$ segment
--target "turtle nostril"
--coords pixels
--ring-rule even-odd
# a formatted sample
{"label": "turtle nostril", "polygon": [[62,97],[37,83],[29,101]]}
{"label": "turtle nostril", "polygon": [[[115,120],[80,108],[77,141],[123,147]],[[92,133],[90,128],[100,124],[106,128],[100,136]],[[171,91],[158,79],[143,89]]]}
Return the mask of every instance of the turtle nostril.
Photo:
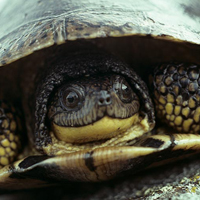
{"label": "turtle nostril", "polygon": [[111,100],[109,96],[107,99],[106,97],[106,102],[109,103],[111,102]]}
{"label": "turtle nostril", "polygon": [[110,97],[104,98],[103,97],[99,99],[98,104],[103,106],[104,105],[109,105],[111,102],[111,98]]}
{"label": "turtle nostril", "polygon": [[108,91],[105,91],[104,90],[100,91],[100,92],[97,98],[98,98],[98,104],[101,106],[105,106],[111,104],[111,96]]}
{"label": "turtle nostril", "polygon": [[99,101],[100,104],[103,104],[104,103],[104,99],[102,98],[100,98]]}

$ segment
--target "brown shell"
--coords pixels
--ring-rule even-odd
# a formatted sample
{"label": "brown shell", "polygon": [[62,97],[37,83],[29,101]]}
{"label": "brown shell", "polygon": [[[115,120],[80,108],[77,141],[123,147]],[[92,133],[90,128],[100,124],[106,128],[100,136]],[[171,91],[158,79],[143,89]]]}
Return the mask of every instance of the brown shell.
{"label": "brown shell", "polygon": [[27,1],[21,0],[17,1],[13,0],[0,9],[0,25],[1,29],[0,36],[0,66],[7,64],[26,56],[38,50],[57,44],[61,44],[68,40],[87,39],[111,37],[120,37],[138,35],[150,35],[154,37],[174,41],[186,41],[191,43],[200,44],[200,28],[199,24],[200,20],[200,16],[198,11],[199,1],[193,0],[194,1],[187,0],[183,2],[180,0],[172,1],[174,0],[158,2],[153,0],[145,0],[135,1],[129,0],[123,1],[119,0],[99,1],[101,0],[90,1],[86,0],[84,1],[76,0],[72,1],[64,0],[57,2],[55,7],[55,1]]}

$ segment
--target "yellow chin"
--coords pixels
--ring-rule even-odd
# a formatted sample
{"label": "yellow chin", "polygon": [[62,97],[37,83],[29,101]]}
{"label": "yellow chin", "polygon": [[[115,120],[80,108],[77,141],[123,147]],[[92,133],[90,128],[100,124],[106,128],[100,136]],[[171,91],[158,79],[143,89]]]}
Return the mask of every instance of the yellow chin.
{"label": "yellow chin", "polygon": [[64,141],[70,143],[83,143],[93,141],[97,141],[99,140],[111,138],[125,131],[139,121],[139,116],[140,115],[136,114],[132,116],[132,117],[124,119],[119,119],[108,117],[107,116],[96,122],[92,124],[86,126],[78,127],[63,127],[59,126],[54,123],[52,125],[53,131],[55,135],[59,140]]}

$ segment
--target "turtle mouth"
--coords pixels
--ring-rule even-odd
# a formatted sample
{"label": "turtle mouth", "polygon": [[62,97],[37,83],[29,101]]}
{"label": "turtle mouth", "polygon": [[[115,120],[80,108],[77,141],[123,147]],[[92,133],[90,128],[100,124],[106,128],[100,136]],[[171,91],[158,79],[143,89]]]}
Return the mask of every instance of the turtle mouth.
{"label": "turtle mouth", "polygon": [[99,120],[93,123],[86,126],[78,127],[62,127],[57,125],[53,123],[52,128],[53,132],[58,139],[69,143],[83,143],[102,140],[105,139],[109,139],[114,137],[124,132],[129,128],[137,123],[139,119],[138,114],[136,114],[131,117],[123,119],[112,118],[107,116],[106,116]]}
{"label": "turtle mouth", "polygon": [[[147,117],[143,118],[137,113],[135,115],[127,119],[123,119],[120,123],[121,123],[121,128],[119,129],[119,119],[117,119],[118,126],[116,127],[115,119],[105,117],[101,120],[97,122],[93,125],[89,125],[85,127],[89,130],[91,127],[91,135],[94,139],[92,141],[88,141],[89,136],[86,136],[84,130],[83,138],[80,137],[80,131],[76,130],[79,128],[74,128],[76,133],[78,133],[78,137],[74,134],[72,130],[68,130],[71,135],[73,141],[67,142],[59,139],[55,132],[51,130],[50,134],[52,139],[52,143],[43,148],[45,153],[49,155],[57,155],[82,151],[83,150],[92,150],[107,147],[131,146],[138,142],[138,139],[147,134],[150,129],[149,124]],[[106,132],[109,134],[107,138]],[[77,138],[81,138],[79,142]],[[68,134],[68,139],[70,138]],[[106,126],[103,128],[101,127]]]}

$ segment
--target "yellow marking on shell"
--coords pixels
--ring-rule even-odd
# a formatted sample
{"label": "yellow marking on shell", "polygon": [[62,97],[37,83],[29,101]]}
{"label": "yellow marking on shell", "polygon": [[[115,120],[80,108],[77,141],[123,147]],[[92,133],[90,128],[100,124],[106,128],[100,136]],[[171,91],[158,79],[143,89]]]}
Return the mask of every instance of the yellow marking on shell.
{"label": "yellow marking on shell", "polygon": [[171,115],[173,112],[173,105],[171,103],[167,103],[165,107],[166,111],[167,114]]}
{"label": "yellow marking on shell", "polygon": [[166,115],[166,119],[169,120],[170,120],[170,115]]}
{"label": "yellow marking on shell", "polygon": [[14,132],[16,129],[16,123],[13,119],[10,124],[10,130]]}
{"label": "yellow marking on shell", "polygon": [[14,140],[14,136],[13,133],[10,133],[9,136],[9,140],[12,141]]}
{"label": "yellow marking on shell", "polygon": [[11,148],[10,147],[6,147],[6,149],[5,149],[8,154],[12,153],[11,152]]}
{"label": "yellow marking on shell", "polygon": [[190,72],[190,76],[191,76],[193,80],[197,80],[199,77],[199,73],[195,70],[191,70]]}
{"label": "yellow marking on shell", "polygon": [[4,133],[4,135],[0,135],[0,141],[1,141],[6,138],[5,135]]}
{"label": "yellow marking on shell", "polygon": [[10,146],[10,143],[8,139],[5,139],[1,141],[2,146],[6,147]]}
{"label": "yellow marking on shell", "polygon": [[176,96],[179,94],[179,86],[175,85],[174,87],[173,85],[173,90]]}
{"label": "yellow marking on shell", "polygon": [[175,106],[174,113],[174,114],[178,116],[180,114],[181,110],[181,106]]}
{"label": "yellow marking on shell", "polygon": [[195,113],[200,114],[200,107],[197,107],[195,111]]}
{"label": "yellow marking on shell", "polygon": [[182,104],[184,107],[188,105],[188,101],[184,101]]}
{"label": "yellow marking on shell", "polygon": [[174,124],[175,123],[171,122],[169,123],[171,127],[174,127]]}
{"label": "yellow marking on shell", "polygon": [[173,82],[173,79],[171,77],[167,77],[165,80],[165,84],[168,86],[169,85]]}
{"label": "yellow marking on shell", "polygon": [[165,93],[166,91],[166,86],[162,85],[160,88],[160,92]]}
{"label": "yellow marking on shell", "polygon": [[196,95],[197,102],[199,102],[200,100],[200,96],[198,95]]}
{"label": "yellow marking on shell", "polygon": [[196,103],[193,98],[190,98],[189,101],[189,107],[191,108],[195,108],[196,107]]}
{"label": "yellow marking on shell", "polygon": [[193,118],[196,123],[198,123],[200,118],[200,114],[197,112],[196,111]]}
{"label": "yellow marking on shell", "polygon": [[177,126],[181,125],[183,120],[181,116],[178,116],[176,117],[174,122],[176,126]]}
{"label": "yellow marking on shell", "polygon": [[10,145],[12,149],[17,149],[17,144],[15,142],[11,142],[11,144]]}
{"label": "yellow marking on shell", "polygon": [[[15,151],[11,151],[9,155],[11,159],[12,157],[14,160],[14,156],[16,156],[16,152]],[[23,155],[22,154],[22,156],[23,156]]]}
{"label": "yellow marking on shell", "polygon": [[184,75],[185,71],[184,67],[180,67],[178,71],[180,75]]}
{"label": "yellow marking on shell", "polygon": [[171,115],[170,117],[170,121],[174,121],[175,117],[175,115]]}
{"label": "yellow marking on shell", "polygon": [[182,111],[182,115],[186,117],[187,118],[189,116],[190,110],[187,106],[186,108],[183,108]]}
{"label": "yellow marking on shell", "polygon": [[175,99],[174,101],[174,96],[173,95],[169,93],[167,96],[167,102],[170,103],[174,103]]}
{"label": "yellow marking on shell", "polygon": [[193,82],[189,84],[188,89],[189,91],[194,92],[195,92],[198,87],[198,86],[197,82]]}
{"label": "yellow marking on shell", "polygon": [[161,97],[160,95],[159,100],[160,103],[165,105],[166,103],[166,101],[164,97],[162,95]]}
{"label": "yellow marking on shell", "polygon": [[126,119],[118,119],[107,117],[107,116],[96,122],[92,124],[86,126],[80,127],[63,127],[59,126],[54,123],[52,125],[53,130],[56,136],[59,140],[71,143],[82,143],[90,141],[97,141],[103,139],[111,138],[119,134],[130,127],[134,124],[138,122],[139,118],[139,114],[136,114],[131,117]]}
{"label": "yellow marking on shell", "polygon": [[9,164],[9,162],[8,158],[4,157],[1,157],[0,160],[0,164],[3,165],[4,165],[4,166]]}
{"label": "yellow marking on shell", "polygon": [[176,99],[176,104],[178,105],[182,105],[183,101],[182,96],[180,94]]}
{"label": "yellow marking on shell", "polygon": [[9,127],[9,123],[7,119],[4,119],[2,123],[2,128],[7,129]]}
{"label": "yellow marking on shell", "polygon": [[183,129],[186,133],[187,132],[190,130],[190,127],[193,122],[193,120],[192,119],[188,119],[184,121],[183,124]]}
{"label": "yellow marking on shell", "polygon": [[0,156],[4,156],[5,154],[5,148],[1,147],[0,148]]}

